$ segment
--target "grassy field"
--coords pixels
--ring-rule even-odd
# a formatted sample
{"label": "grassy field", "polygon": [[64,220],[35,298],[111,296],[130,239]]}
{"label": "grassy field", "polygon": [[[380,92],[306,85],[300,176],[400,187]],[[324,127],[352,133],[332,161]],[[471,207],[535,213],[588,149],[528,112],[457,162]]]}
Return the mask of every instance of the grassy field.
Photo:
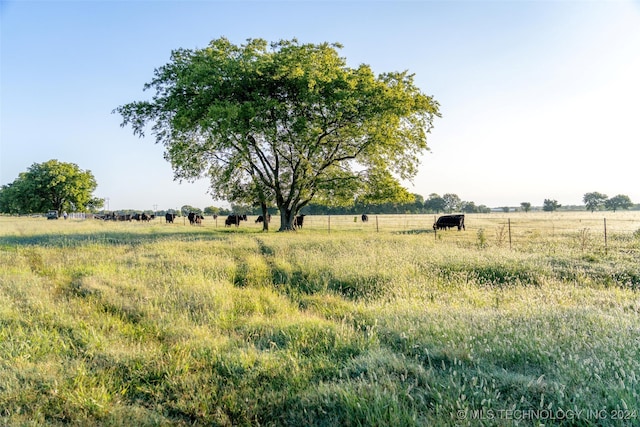
{"label": "grassy field", "polygon": [[[570,426],[640,426],[640,213],[629,213],[612,218],[607,249],[600,241],[602,217],[566,213],[467,217],[467,231],[432,232],[433,216],[370,217],[369,223],[354,222],[352,217],[306,217],[304,230],[293,233],[263,233],[251,220],[237,229],[218,227],[209,219],[202,228],[156,221],[149,224],[0,217],[0,425],[21,426],[49,425],[158,426],[166,425],[455,426],[565,425]],[[512,219],[512,250],[508,244],[504,227]]]}

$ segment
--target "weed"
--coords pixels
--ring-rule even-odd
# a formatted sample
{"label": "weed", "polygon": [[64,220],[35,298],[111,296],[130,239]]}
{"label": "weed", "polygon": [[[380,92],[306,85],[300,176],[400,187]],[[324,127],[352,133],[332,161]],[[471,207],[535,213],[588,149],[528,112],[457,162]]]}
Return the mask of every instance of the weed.
{"label": "weed", "polygon": [[479,248],[483,248],[486,247],[487,243],[487,239],[486,237],[484,228],[479,228],[477,231],[477,244]]}

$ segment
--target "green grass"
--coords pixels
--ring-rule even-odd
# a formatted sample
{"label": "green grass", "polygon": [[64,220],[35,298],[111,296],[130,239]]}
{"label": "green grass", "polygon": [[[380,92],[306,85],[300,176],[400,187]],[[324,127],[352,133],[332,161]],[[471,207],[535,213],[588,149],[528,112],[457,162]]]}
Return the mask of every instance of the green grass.
{"label": "green grass", "polygon": [[[615,251],[590,242],[570,214],[555,214],[552,235],[546,228],[536,233],[534,216],[519,218],[517,246],[511,250],[493,232],[503,222],[471,217],[466,232],[431,233],[410,216],[384,217],[385,229],[332,217],[332,227],[343,222],[343,229],[326,230],[321,218],[306,218],[304,230],[294,233],[263,233],[250,221],[237,229],[176,225],[0,218],[0,425],[218,425],[409,426],[506,425],[629,426],[640,424],[640,240],[631,223],[624,233],[612,231]],[[479,245],[477,229],[486,230],[485,243]]]}

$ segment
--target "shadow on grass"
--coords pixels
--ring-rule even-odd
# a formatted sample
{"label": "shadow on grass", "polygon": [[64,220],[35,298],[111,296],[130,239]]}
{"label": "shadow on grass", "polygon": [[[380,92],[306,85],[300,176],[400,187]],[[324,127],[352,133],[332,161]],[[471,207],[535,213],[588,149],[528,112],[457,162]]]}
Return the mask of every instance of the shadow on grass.
{"label": "shadow on grass", "polygon": [[125,245],[134,246],[166,240],[191,241],[210,241],[225,240],[229,234],[218,230],[195,230],[182,232],[156,232],[142,233],[134,231],[115,231],[61,234],[39,234],[24,236],[0,236],[0,248],[7,248],[29,246],[38,246],[60,248],[74,248],[92,245],[117,246]]}
{"label": "shadow on grass", "polygon": [[379,273],[341,276],[328,270],[309,272],[299,268],[288,270],[272,267],[271,274],[271,281],[283,290],[287,294],[295,295],[299,293],[310,295],[320,294],[328,292],[338,294],[350,300],[375,299],[385,295],[390,287],[392,282],[391,278]]}
{"label": "shadow on grass", "polygon": [[408,235],[429,234],[433,234],[435,230],[431,229],[414,229],[410,230],[407,230],[395,232],[394,234],[401,235]]}

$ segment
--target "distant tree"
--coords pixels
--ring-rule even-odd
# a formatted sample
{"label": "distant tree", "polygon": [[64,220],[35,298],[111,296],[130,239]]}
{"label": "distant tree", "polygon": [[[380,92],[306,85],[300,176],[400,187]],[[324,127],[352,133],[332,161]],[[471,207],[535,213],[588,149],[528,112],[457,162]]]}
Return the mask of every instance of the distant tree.
{"label": "distant tree", "polygon": [[501,208],[502,212],[507,213],[510,211],[510,207],[509,206],[505,206]]}
{"label": "distant tree", "polygon": [[596,210],[604,206],[604,205],[607,200],[608,196],[604,194],[597,192],[585,193],[583,197],[583,202],[585,203],[586,209],[591,211],[592,213]]}
{"label": "distant tree", "polygon": [[461,211],[467,213],[474,213],[478,212],[478,209],[473,201],[465,201],[461,202]]}
{"label": "distant tree", "polygon": [[245,214],[249,213],[253,211],[253,209],[249,204],[241,203],[232,203],[231,206],[231,211],[236,214]]}
{"label": "distant tree", "polygon": [[491,213],[491,208],[485,205],[479,205],[477,208],[478,213]]}
{"label": "distant tree", "polygon": [[529,202],[521,202],[520,206],[521,206],[522,211],[527,212],[529,212],[531,208],[531,203]]}
{"label": "distant tree", "polygon": [[0,190],[0,211],[7,213],[40,213],[55,209],[59,214],[63,211],[76,212],[88,210],[93,211],[103,206],[104,200],[92,196],[93,191],[98,187],[92,172],[81,170],[75,163],[65,163],[54,159],[43,163],[35,163],[29,167],[27,171],[22,173],[11,183],[3,186]]}
{"label": "distant tree", "polygon": [[561,207],[561,205],[555,200],[549,199],[545,199],[543,203],[543,211],[548,211],[548,212],[552,211],[556,211],[557,209]]}
{"label": "distant tree", "polygon": [[459,196],[455,194],[449,193],[443,195],[443,198],[445,202],[445,210],[449,212],[451,212],[459,210],[461,206],[461,200]]}
{"label": "distant tree", "polygon": [[204,208],[204,214],[207,215],[219,215],[222,208],[211,206]]}
{"label": "distant tree", "polygon": [[201,214],[202,212],[202,210],[198,208],[188,205],[183,205],[180,210],[182,214],[182,216],[187,216],[188,214],[192,212],[196,214]]}
{"label": "distant tree", "polygon": [[236,45],[221,37],[202,49],[178,49],[173,51],[169,63],[155,70],[153,79],[144,88],[156,91],[149,99],[120,106],[115,111],[123,117],[122,125],[131,125],[135,134],[142,136],[147,128],[165,148],[165,158],[171,162],[175,178],[193,180],[206,175],[210,180],[210,192],[215,197],[232,201],[233,194],[247,194],[252,183],[268,197],[264,201],[274,203],[280,212],[281,231],[294,229],[294,217],[312,201],[334,201],[344,197],[351,202],[361,194],[377,194],[377,186],[392,183],[398,189],[400,179],[411,179],[417,172],[421,153],[428,150],[427,137],[439,112],[439,104],[415,85],[413,75],[406,71],[382,73],[376,76],[367,64],[351,69],[338,52],[339,44],[301,44],[295,39],[270,43],[261,39],[249,39],[244,45]]}
{"label": "distant tree", "polygon": [[425,200],[423,196],[419,194],[415,193],[412,195],[414,196],[413,209],[415,213],[419,213],[423,212]]}
{"label": "distant tree", "polygon": [[446,202],[439,194],[433,193],[428,196],[428,198],[425,202],[424,206],[426,210],[432,212],[437,213],[444,212],[446,208]]}
{"label": "distant tree", "polygon": [[0,188],[0,212],[14,214],[21,213],[22,209],[22,196],[24,192],[20,187],[20,182],[17,181],[4,185]]}
{"label": "distant tree", "polygon": [[627,195],[617,195],[605,201],[604,205],[607,210],[613,210],[614,212],[618,209],[628,209],[632,207],[633,203]]}

